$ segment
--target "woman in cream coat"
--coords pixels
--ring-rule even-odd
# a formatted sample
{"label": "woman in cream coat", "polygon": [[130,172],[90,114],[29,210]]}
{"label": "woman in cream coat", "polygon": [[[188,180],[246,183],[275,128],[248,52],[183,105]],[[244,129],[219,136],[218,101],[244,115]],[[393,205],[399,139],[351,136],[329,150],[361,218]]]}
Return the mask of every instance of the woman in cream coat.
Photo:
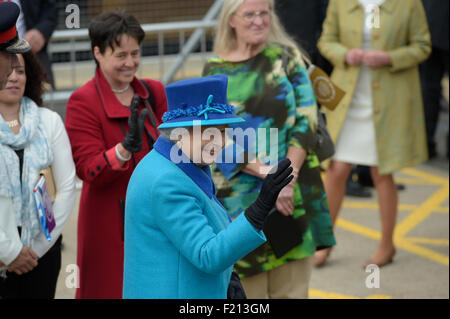
{"label": "woman in cream coat", "polygon": [[[326,174],[325,185],[332,217],[335,222],[345,193],[345,184],[351,169],[351,164],[360,164],[370,166],[372,175],[378,194],[380,209],[382,234],[379,246],[375,254],[366,262],[380,266],[390,263],[395,253],[393,237],[397,213],[397,192],[392,175],[395,171],[424,162],[427,158],[425,127],[418,69],[418,65],[427,58],[431,51],[430,38],[425,14],[420,0],[331,0],[318,45],[320,52],[335,66],[331,79],[346,91],[346,95],[335,110],[326,112],[329,130],[336,144],[336,153]],[[316,253],[316,265],[324,264],[330,249]]]}

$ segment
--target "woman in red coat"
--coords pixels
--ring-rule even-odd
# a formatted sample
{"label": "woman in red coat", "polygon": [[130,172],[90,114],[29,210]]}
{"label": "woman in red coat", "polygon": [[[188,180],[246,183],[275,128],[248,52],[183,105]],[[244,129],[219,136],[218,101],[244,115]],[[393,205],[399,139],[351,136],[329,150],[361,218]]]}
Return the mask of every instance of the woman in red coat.
{"label": "woman in red coat", "polygon": [[151,150],[158,135],[157,127],[161,122],[161,117],[167,109],[167,105],[164,86],[160,82],[147,79],[141,81],[134,77],[140,62],[140,44],[145,35],[136,18],[123,12],[116,11],[103,14],[94,20],[88,29],[97,66],[94,78],[73,93],[68,102],[66,113],[66,126],[71,144],[78,177],[83,180],[83,185],[79,208],[77,262],[80,270],[80,285],[75,298],[122,298],[123,265],[123,236],[125,195],[129,179],[138,162]]}

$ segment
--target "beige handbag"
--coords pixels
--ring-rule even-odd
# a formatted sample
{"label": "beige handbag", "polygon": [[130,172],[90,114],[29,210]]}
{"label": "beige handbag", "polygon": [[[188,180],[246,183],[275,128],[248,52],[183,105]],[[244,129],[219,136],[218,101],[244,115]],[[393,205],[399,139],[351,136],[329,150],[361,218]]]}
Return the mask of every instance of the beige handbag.
{"label": "beige handbag", "polygon": [[48,168],[43,169],[39,172],[39,176],[43,176],[45,178],[47,190],[51,199],[52,203],[55,201],[56,195],[56,185],[54,179],[52,170],[51,166],[46,167]]}

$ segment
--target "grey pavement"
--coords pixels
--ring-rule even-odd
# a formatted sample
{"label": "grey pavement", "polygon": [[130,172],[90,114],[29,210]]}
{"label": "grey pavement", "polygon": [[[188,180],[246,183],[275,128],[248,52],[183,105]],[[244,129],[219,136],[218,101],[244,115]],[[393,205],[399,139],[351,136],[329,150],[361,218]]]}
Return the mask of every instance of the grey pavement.
{"label": "grey pavement", "polygon": [[[379,288],[368,288],[366,282],[369,276],[374,276],[375,272],[365,272],[362,266],[365,261],[376,249],[380,227],[379,216],[377,209],[376,197],[364,200],[347,196],[335,231],[338,244],[333,250],[326,266],[314,269],[310,287],[310,298],[449,298],[449,203],[448,196],[449,178],[448,161],[444,158],[410,169],[404,170],[395,175],[396,180],[405,184],[407,189],[399,193],[400,205],[397,228],[410,229],[396,240],[397,252],[393,263],[380,269],[379,276]],[[64,245],[62,265],[57,291],[56,298],[72,299],[76,290],[65,286],[72,283],[70,264],[76,264],[76,238],[77,208],[76,206],[69,222],[63,233]],[[372,280],[372,285],[377,282]]]}

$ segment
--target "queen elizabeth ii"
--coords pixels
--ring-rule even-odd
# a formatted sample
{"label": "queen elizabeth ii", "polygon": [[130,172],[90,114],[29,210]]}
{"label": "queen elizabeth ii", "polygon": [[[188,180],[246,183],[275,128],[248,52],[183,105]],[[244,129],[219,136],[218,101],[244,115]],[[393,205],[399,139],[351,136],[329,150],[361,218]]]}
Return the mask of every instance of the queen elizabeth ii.
{"label": "queen elizabeth ii", "polygon": [[215,187],[212,180],[209,166],[224,148],[225,128],[230,124],[244,121],[235,115],[233,107],[227,103],[227,76],[218,75],[180,81],[167,86],[168,112],[163,116],[164,123],[158,126],[162,133],[151,152],[139,163],[132,175],[127,191],[125,217],[125,244],[123,297],[129,299],[226,299],[234,263],[266,241],[262,228],[267,215],[274,205],[281,189],[290,182],[292,169],[289,160],[284,160],[267,175],[258,198],[245,212],[232,222],[227,212],[215,197]]}

